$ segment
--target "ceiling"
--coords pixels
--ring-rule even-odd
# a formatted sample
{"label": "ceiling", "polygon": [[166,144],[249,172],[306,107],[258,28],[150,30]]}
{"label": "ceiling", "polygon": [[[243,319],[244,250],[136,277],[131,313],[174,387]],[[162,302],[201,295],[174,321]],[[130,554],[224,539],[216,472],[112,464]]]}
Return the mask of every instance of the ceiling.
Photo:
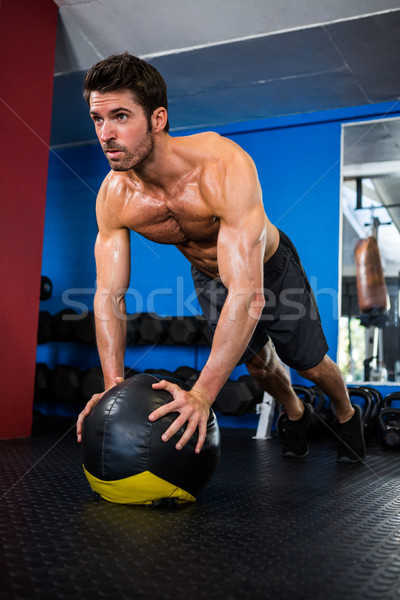
{"label": "ceiling", "polygon": [[201,0],[145,0],[55,0],[60,7],[55,66],[54,101],[51,145],[56,146],[88,141],[94,137],[86,106],[81,97],[82,80],[85,72],[92,64],[109,55],[127,50],[147,60],[160,70],[168,85],[171,129],[210,127],[248,120],[392,100],[400,96],[398,60],[400,53],[400,0]]}

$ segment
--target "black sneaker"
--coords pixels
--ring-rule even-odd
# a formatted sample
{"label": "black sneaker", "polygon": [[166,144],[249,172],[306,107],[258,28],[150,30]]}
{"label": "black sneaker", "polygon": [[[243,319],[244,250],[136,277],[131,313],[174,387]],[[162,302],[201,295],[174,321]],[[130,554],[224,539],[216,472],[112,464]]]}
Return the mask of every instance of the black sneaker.
{"label": "black sneaker", "polygon": [[338,423],[336,431],[339,438],[337,458],[337,462],[344,463],[357,463],[363,460],[365,456],[366,450],[364,438],[364,428],[361,416],[361,408],[357,405],[352,405],[355,410],[355,413],[350,420],[342,424]]}
{"label": "black sneaker", "polygon": [[304,404],[304,412],[302,416],[299,420],[293,421],[286,417],[284,427],[283,456],[288,457],[302,458],[308,455],[309,451],[307,439],[307,433],[310,425],[311,417],[311,408],[306,404]]}

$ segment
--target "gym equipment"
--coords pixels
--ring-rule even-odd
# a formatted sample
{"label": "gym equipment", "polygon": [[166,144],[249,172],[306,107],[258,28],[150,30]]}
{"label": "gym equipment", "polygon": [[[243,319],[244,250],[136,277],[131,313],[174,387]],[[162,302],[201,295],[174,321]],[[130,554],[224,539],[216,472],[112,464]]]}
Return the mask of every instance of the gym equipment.
{"label": "gym equipment", "polygon": [[39,314],[37,344],[43,344],[52,341],[53,337],[53,316],[47,311],[40,311]]}
{"label": "gym equipment", "polygon": [[[206,319],[200,315],[191,317],[162,317],[154,313],[135,313],[126,315],[127,335],[127,346],[142,344],[191,345],[210,345],[212,337]],[[46,311],[39,311],[38,343],[46,343],[51,341],[62,342],[76,342],[96,346],[95,320],[93,311],[89,311],[86,315],[82,315],[71,309],[63,309],[55,315],[51,315]]]}
{"label": "gym equipment", "polygon": [[128,366],[124,366],[124,379],[128,379],[140,373],[140,371],[138,371]]}
{"label": "gym equipment", "polygon": [[360,406],[361,410],[361,415],[362,421],[364,428],[364,433],[367,438],[368,436],[369,421],[373,408],[373,399],[371,394],[369,390],[361,386],[356,386],[352,387],[348,386],[347,388],[351,402]]}
{"label": "gym equipment", "polygon": [[334,410],[330,401],[318,386],[315,385],[310,388],[316,397],[315,403],[313,405],[315,418],[313,421],[313,434],[315,438],[330,437],[334,435],[334,429],[336,416]]}
{"label": "gym equipment", "polygon": [[359,306],[361,313],[367,313],[375,309],[385,311],[387,307],[387,290],[385,280],[381,263],[380,254],[376,238],[373,235],[367,238],[358,240],[355,249],[357,292]]}
{"label": "gym equipment", "polygon": [[[153,422],[148,419],[149,414],[162,405],[171,401],[172,396],[164,390],[153,390],[152,384],[162,379],[156,376],[142,373],[119,384],[104,394],[84,421],[82,440],[82,451],[84,472],[93,490],[110,502],[129,504],[153,504],[173,497],[177,503],[192,502],[212,477],[218,464],[220,456],[220,437],[218,425],[213,411],[210,412],[205,443],[200,454],[195,454],[196,433],[179,452],[175,447],[183,432],[184,427],[166,443],[161,440],[162,434],[177,417],[177,413],[171,413]],[[184,383],[170,378],[169,380],[184,387]]]}
{"label": "gym equipment", "polygon": [[153,369],[149,368],[144,371],[144,373],[148,374],[155,375],[161,379],[168,379],[170,378],[175,379],[174,374],[173,372],[166,369],[161,368],[157,368]]}
{"label": "gym equipment", "polygon": [[140,327],[141,317],[141,313],[136,313],[127,315],[127,345],[130,346],[139,344],[142,340],[141,339]]}
{"label": "gym equipment", "polygon": [[100,366],[85,370],[81,377],[81,393],[84,400],[86,403],[95,393],[100,393],[104,391],[104,382],[103,375],[101,367]]}
{"label": "gym equipment", "polygon": [[304,401],[302,402],[307,402],[315,408],[319,408],[319,397],[316,393],[312,387],[310,387],[299,385],[292,385],[293,389],[298,397],[299,397]]}
{"label": "gym equipment", "polygon": [[78,318],[78,313],[72,309],[63,309],[54,315],[52,327],[53,333],[53,341],[62,342],[76,342],[76,333]]}
{"label": "gym equipment", "polygon": [[37,363],[35,371],[34,396],[34,402],[46,402],[51,400],[51,390],[50,386],[52,373],[47,364],[43,363]]}
{"label": "gym equipment", "polygon": [[143,343],[148,344],[156,344],[163,343],[167,339],[170,320],[165,319],[154,313],[143,313],[140,320],[139,329],[140,335]]}
{"label": "gym equipment", "polygon": [[75,332],[75,341],[92,346],[96,346],[95,322],[94,313],[90,310],[87,314],[74,322]]}
{"label": "gym equipment", "polygon": [[51,280],[46,276],[41,276],[40,298],[40,301],[45,301],[47,300],[51,297],[53,288]]}
{"label": "gym equipment", "polygon": [[400,408],[400,392],[393,392],[387,395],[386,395],[382,402],[383,409],[384,408],[392,408],[393,403],[396,402],[396,406],[393,408]]}
{"label": "gym equipment", "polygon": [[382,406],[382,396],[379,391],[372,387],[368,386],[358,386],[359,388],[368,392],[371,396],[372,404],[366,425],[366,429],[365,434],[367,439],[371,439],[375,437],[378,433],[377,426],[377,421],[378,415]]}
{"label": "gym equipment", "polygon": [[224,385],[218,394],[214,403],[214,410],[218,411],[227,416],[240,416],[244,414],[248,411],[253,400],[253,396],[246,381],[236,381],[228,380]]}
{"label": "gym equipment", "polygon": [[59,402],[72,403],[78,403],[82,402],[81,388],[81,384],[80,380],[81,376],[81,371],[76,367],[60,364],[56,365],[52,373],[51,382],[51,389],[55,400]]}
{"label": "gym equipment", "polygon": [[195,318],[178,316],[172,318],[169,329],[169,339],[172,344],[181,345],[192,345],[197,343],[202,335],[202,331],[200,323]]}
{"label": "gym equipment", "polygon": [[[313,409],[309,430],[309,437],[313,439],[318,439],[327,435],[329,431],[325,426],[328,422],[328,414],[324,413],[325,403],[325,396],[317,386],[310,386],[310,387],[299,385],[292,385],[295,392],[302,401],[311,405]],[[283,421],[279,424],[282,428]]]}
{"label": "gym equipment", "polygon": [[260,403],[262,403],[263,399],[264,390],[260,387],[254,378],[251,375],[247,374],[239,377],[238,381],[243,382],[247,385],[252,397],[252,406],[254,403],[254,406]]}
{"label": "gym equipment", "polygon": [[[312,416],[308,434],[311,439],[319,439],[329,437],[333,435],[333,430],[335,418],[335,414],[330,403],[320,389],[316,386],[311,386],[293,385],[294,390],[303,403],[307,403],[312,406]],[[277,421],[277,429],[279,436],[283,439],[285,434],[288,417],[286,412],[282,411],[279,415]]]}
{"label": "gym equipment", "polygon": [[[400,392],[394,392],[385,397],[383,401],[383,407],[380,411],[377,418],[378,430],[383,443],[386,447],[391,449],[400,448]],[[394,402],[399,402],[399,408],[391,407]]]}
{"label": "gym equipment", "polygon": [[174,377],[182,381],[191,388],[197,380],[200,374],[200,371],[194,368],[187,366],[182,366],[177,368],[174,372]]}
{"label": "gym equipment", "polygon": [[210,346],[212,342],[212,335],[207,321],[203,315],[198,315],[194,318],[199,326],[201,333],[200,339],[197,341],[198,345],[206,345]]}

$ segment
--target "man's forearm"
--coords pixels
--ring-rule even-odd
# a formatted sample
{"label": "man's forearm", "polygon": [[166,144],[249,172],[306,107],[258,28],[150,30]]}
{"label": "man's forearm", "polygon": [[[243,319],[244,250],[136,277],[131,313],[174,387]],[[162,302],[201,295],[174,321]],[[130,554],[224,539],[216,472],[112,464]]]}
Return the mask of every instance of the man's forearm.
{"label": "man's forearm", "polygon": [[109,295],[103,295],[98,291],[95,298],[94,307],[96,330],[96,339],[103,373],[105,388],[106,390],[115,385],[115,379],[118,377],[124,377],[124,360],[126,345],[126,311],[125,302],[123,298],[117,301]]}
{"label": "man's forearm", "polygon": [[215,331],[210,356],[199,377],[193,389],[203,394],[211,404],[226,381],[242,356],[250,340],[261,315],[264,299],[255,299],[253,295],[246,296],[239,301],[232,294],[231,298],[228,296],[223,308]]}

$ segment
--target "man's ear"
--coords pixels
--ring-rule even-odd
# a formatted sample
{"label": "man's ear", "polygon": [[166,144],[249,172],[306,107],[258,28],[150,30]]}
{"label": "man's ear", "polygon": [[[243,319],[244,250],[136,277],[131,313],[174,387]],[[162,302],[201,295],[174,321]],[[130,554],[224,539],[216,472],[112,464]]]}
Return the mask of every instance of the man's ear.
{"label": "man's ear", "polygon": [[152,122],[152,132],[158,132],[163,130],[167,124],[168,118],[167,110],[163,107],[158,107],[160,108],[155,109],[153,113],[151,118]]}

